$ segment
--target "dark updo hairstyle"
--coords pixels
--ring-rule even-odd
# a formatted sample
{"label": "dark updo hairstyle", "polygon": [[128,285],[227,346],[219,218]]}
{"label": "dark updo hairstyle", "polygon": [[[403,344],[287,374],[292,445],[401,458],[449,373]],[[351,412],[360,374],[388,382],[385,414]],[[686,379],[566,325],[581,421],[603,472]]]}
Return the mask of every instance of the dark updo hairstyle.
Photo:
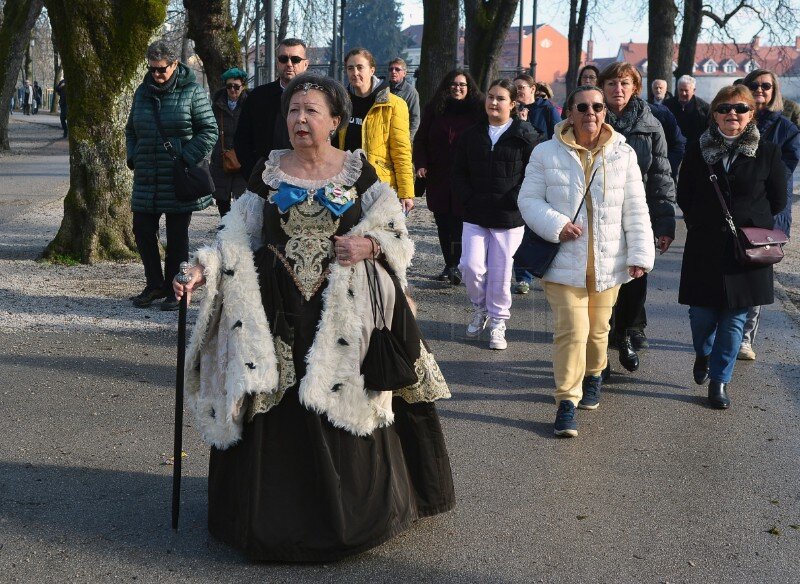
{"label": "dark updo hairstyle", "polygon": [[476,112],[482,111],[483,96],[474,80],[467,70],[457,68],[448,72],[444,77],[437,88],[433,101],[436,113],[440,115],[444,113],[448,98],[451,96],[450,87],[457,76],[464,76],[467,84],[467,94],[464,101],[474,106]]}
{"label": "dark updo hairstyle", "polygon": [[488,96],[488,90],[490,90],[494,87],[500,87],[507,90],[509,93],[512,104],[511,115],[513,117],[517,117],[518,113],[517,94],[516,86],[513,81],[507,78],[500,78],[491,82],[487,91]]}
{"label": "dark updo hairstyle", "polygon": [[293,95],[299,91],[317,90],[323,93],[329,108],[331,116],[340,118],[340,123],[336,130],[340,130],[349,124],[352,109],[352,105],[347,92],[343,85],[332,78],[314,73],[304,73],[293,78],[288,84],[281,97],[281,107],[284,120],[288,115],[289,106]]}

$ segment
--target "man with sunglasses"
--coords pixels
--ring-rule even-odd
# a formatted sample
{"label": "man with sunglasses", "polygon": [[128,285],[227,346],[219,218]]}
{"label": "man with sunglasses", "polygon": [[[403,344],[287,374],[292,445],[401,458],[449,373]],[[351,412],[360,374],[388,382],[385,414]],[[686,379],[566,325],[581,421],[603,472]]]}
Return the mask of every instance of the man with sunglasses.
{"label": "man with sunglasses", "polygon": [[710,111],[710,105],[695,95],[696,85],[696,80],[688,75],[683,75],[678,80],[676,86],[676,96],[665,99],[663,103],[672,113],[675,117],[679,127],[687,142],[687,147],[698,140],[708,126]]}
{"label": "man with sunglasses", "polygon": [[276,61],[278,77],[275,81],[255,88],[250,92],[247,100],[243,105],[234,139],[234,148],[238,159],[241,164],[241,175],[248,181],[258,160],[269,155],[272,150],[291,148],[286,121],[281,114],[281,97],[284,89],[293,78],[307,71],[306,42],[295,38],[281,40],[276,49]]}
{"label": "man with sunglasses", "polygon": [[391,93],[400,97],[406,102],[409,111],[410,127],[410,137],[412,144],[415,135],[420,123],[420,113],[419,96],[417,91],[413,85],[406,80],[407,68],[407,64],[403,59],[398,57],[391,61],[388,67],[388,77]]}

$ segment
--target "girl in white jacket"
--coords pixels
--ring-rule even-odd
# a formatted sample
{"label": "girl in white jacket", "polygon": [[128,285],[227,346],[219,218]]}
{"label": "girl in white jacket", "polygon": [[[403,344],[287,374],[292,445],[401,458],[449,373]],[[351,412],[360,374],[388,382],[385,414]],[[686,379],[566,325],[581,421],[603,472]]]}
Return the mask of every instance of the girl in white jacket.
{"label": "girl in white jacket", "polygon": [[[620,285],[651,270],[654,264],[655,250],[644,188],[635,152],[625,142],[625,138],[605,123],[605,107],[602,93],[594,86],[581,86],[570,95],[567,102],[567,119],[556,126],[553,139],[535,149],[528,165],[518,199],[519,208],[527,224],[537,235],[551,242],[562,242],[559,251],[543,278],[543,286],[555,318],[553,367],[556,386],[555,398],[559,408],[554,429],[558,436],[576,436],[575,407],[593,410],[598,407],[602,370],[606,367],[609,320]],[[589,184],[589,190],[575,224],[571,221],[580,205]]]}

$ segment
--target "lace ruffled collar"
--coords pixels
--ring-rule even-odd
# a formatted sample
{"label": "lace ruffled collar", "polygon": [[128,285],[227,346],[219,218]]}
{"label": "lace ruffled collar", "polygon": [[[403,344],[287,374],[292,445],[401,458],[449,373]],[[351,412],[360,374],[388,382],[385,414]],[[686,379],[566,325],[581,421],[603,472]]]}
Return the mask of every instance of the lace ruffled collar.
{"label": "lace ruffled collar", "polygon": [[362,168],[362,160],[363,150],[359,149],[352,152],[346,152],[345,160],[341,171],[332,177],[311,180],[295,177],[284,172],[280,167],[280,160],[290,149],[272,150],[265,164],[265,168],[262,174],[262,180],[271,190],[277,190],[282,182],[306,189],[319,189],[329,184],[348,186],[354,185],[360,176]]}

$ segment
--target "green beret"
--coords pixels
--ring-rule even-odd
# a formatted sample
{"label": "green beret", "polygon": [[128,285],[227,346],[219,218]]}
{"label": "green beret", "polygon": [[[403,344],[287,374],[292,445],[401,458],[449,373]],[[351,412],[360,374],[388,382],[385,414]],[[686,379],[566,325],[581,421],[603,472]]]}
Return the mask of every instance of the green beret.
{"label": "green beret", "polygon": [[222,74],[221,78],[223,83],[230,79],[240,79],[246,82],[248,77],[246,72],[236,67],[229,69]]}

